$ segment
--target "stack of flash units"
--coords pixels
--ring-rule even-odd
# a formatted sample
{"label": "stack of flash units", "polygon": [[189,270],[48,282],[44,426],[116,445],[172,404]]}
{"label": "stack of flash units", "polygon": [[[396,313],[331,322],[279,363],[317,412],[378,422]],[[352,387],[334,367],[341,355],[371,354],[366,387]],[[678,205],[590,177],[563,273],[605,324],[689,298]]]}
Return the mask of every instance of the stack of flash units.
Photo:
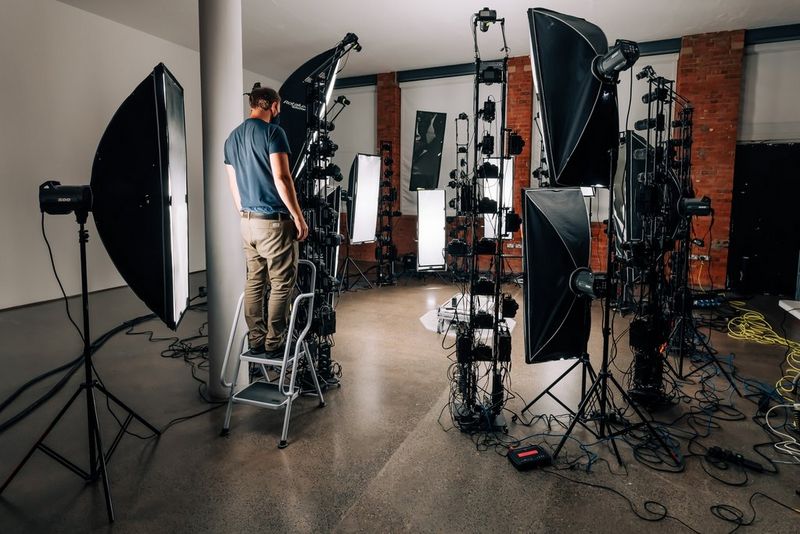
{"label": "stack of flash units", "polygon": [[[507,388],[511,363],[511,336],[506,319],[515,316],[518,306],[510,296],[502,293],[504,266],[503,244],[520,226],[520,219],[511,209],[513,155],[520,154],[524,143],[520,137],[506,129],[506,99],[508,79],[508,49],[505,45],[504,19],[497,17],[495,10],[483,9],[472,18],[475,53],[472,148],[472,170],[468,170],[468,145],[457,143],[457,160],[460,166],[451,173],[450,187],[457,191],[454,207],[463,218],[463,228],[457,228],[447,247],[448,254],[462,262],[468,291],[462,298],[468,299],[468,317],[456,323],[456,361],[452,375],[450,411],[452,418],[457,427],[466,432],[502,430],[506,428],[503,411],[507,398]],[[485,61],[480,58],[477,29],[486,33],[493,25],[502,32],[504,57],[498,61]],[[488,86],[495,85],[499,96],[483,98]],[[457,131],[460,122],[470,124],[463,113],[457,120]],[[482,229],[477,225],[482,219],[484,224]]]}
{"label": "stack of flash units", "polygon": [[[337,104],[343,108],[350,102],[341,98],[331,103],[332,92],[343,58],[354,49],[361,51],[356,34],[349,33],[336,46],[312,58],[299,68],[285,81],[279,92],[283,103],[284,123],[291,150],[290,161],[300,204],[309,227],[309,237],[301,246],[300,257],[309,260],[316,265],[316,295],[311,329],[307,338],[319,375],[327,385],[338,383],[336,368],[331,356],[336,325],[334,294],[337,288],[336,275],[338,252],[342,239],[339,226],[342,197],[341,187],[335,184],[343,179],[340,169],[331,160],[337,148],[328,135],[334,128]],[[300,280],[301,287],[309,287]],[[299,276],[309,276],[301,272]]]}

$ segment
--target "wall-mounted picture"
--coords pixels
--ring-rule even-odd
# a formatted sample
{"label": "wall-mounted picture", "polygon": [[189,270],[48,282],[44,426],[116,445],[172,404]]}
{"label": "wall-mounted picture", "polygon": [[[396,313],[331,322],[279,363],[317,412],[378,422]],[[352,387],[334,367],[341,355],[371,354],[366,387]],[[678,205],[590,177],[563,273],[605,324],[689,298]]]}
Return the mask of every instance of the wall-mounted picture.
{"label": "wall-mounted picture", "polygon": [[443,113],[424,111],[417,111],[415,126],[415,135],[411,169],[410,186],[410,191],[436,189],[438,185],[441,162],[442,150],[445,132],[447,115]]}

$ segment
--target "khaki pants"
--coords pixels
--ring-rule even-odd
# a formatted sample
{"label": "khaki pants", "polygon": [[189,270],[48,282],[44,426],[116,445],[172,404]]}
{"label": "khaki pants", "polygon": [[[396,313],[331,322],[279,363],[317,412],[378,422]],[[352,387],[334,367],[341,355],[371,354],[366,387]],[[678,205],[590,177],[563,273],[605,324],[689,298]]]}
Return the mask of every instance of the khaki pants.
{"label": "khaki pants", "polygon": [[[298,244],[295,238],[295,227],[292,220],[267,220],[243,217],[240,223],[247,269],[244,305],[245,318],[249,331],[249,343],[251,348],[263,345],[267,351],[277,350],[285,341],[288,326],[287,322],[292,293],[297,275],[298,257]],[[266,289],[270,290],[268,305],[264,307],[264,295]]]}

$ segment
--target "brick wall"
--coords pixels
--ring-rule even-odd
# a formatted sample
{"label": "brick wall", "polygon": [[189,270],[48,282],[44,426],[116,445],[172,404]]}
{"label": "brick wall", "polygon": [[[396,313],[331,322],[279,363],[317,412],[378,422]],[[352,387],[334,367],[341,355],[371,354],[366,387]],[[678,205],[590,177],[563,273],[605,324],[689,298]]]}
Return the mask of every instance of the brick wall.
{"label": "brick wall", "polygon": [[[521,190],[529,186],[530,168],[533,88],[529,58],[524,56],[509,59],[509,79],[508,92],[507,127],[514,129],[523,136],[525,143],[523,153],[515,159],[514,176],[514,210],[521,215]],[[400,127],[401,99],[400,88],[396,80],[396,73],[384,73],[378,75],[377,86],[377,129],[376,150],[380,141],[389,140],[393,145],[394,161],[392,182],[400,191]],[[394,220],[393,238],[399,255],[411,252],[416,253],[416,214],[405,214]],[[350,246],[350,255],[355,259],[374,262],[374,244]],[[509,260],[510,266],[516,271],[521,270],[521,260]],[[517,248],[506,248],[505,252],[512,255],[521,255],[522,251]],[[519,233],[515,235],[514,243],[521,243]],[[399,209],[399,196],[394,209]],[[341,253],[342,257],[346,254],[343,246]]]}
{"label": "brick wall", "polygon": [[[698,197],[705,195],[711,197],[715,215],[711,237],[711,260],[710,279],[708,265],[702,266],[701,283],[707,288],[713,279],[714,288],[725,287],[726,279],[734,165],[742,81],[742,67],[744,47],[744,30],[710,33],[683,37],[678,64],[677,91],[694,105],[694,141],[692,153],[694,189]],[[711,218],[695,218],[694,230],[697,237],[706,237],[706,251],[709,244],[707,234]],[[697,285],[701,264],[692,262],[692,281]],[[695,254],[706,254],[705,250],[693,248]]]}
{"label": "brick wall", "polygon": [[[400,175],[400,156],[401,152],[400,141],[401,96],[399,84],[396,79],[396,72],[378,74],[377,85],[377,138],[375,142],[375,153],[380,153],[379,142],[384,141],[392,142],[393,162],[392,167],[393,175],[391,179],[394,186],[398,191],[398,198],[394,204],[394,209],[399,209]],[[410,225],[407,216],[394,219],[394,226],[393,237],[400,254],[417,250],[414,240],[416,235],[416,217],[412,217],[413,221]],[[375,244],[370,244],[350,246],[350,255],[355,259],[375,262]]]}
{"label": "brick wall", "polygon": [[[507,106],[507,127],[517,131],[525,141],[525,145],[521,154],[514,159],[513,209],[522,217],[522,190],[529,187],[531,171],[532,125],[533,101],[533,84],[530,60],[528,56],[509,58]],[[522,272],[522,259],[513,259],[508,262],[515,272]],[[504,253],[521,256],[522,248],[509,248],[507,244]],[[516,245],[521,244],[521,231],[515,233],[512,242]]]}
{"label": "brick wall", "polygon": [[[744,30],[683,37],[678,66],[677,91],[692,102],[695,108],[694,122],[693,169],[694,188],[698,196],[706,195],[712,198],[715,214],[711,244],[712,267],[702,266],[701,282],[707,287],[713,278],[714,287],[723,287],[726,275],[733,174],[741,89]],[[522,189],[529,187],[532,134],[533,87],[528,56],[520,56],[509,59],[507,125],[521,134],[526,142],[523,153],[515,159],[513,195],[515,212],[522,214]],[[400,90],[395,73],[378,74],[377,91],[377,128],[376,153],[380,140],[391,140],[394,149],[393,184],[400,190]],[[400,255],[416,251],[416,215],[408,214],[395,219],[394,238]],[[601,227],[593,223],[592,268],[605,271],[606,239]],[[374,245],[351,246],[351,255],[357,259],[374,261]],[[708,230],[710,218],[697,218],[695,222],[695,234],[702,238]],[[693,266],[692,280],[696,284],[700,265]],[[508,254],[521,255],[521,248],[505,248]],[[511,260],[513,270],[521,270],[521,260]],[[512,243],[521,243],[518,233]],[[695,248],[694,253],[701,254],[706,252]]]}
{"label": "brick wall", "polygon": [[[607,247],[608,241],[606,233],[606,226],[601,222],[591,222],[591,247],[590,266],[593,271],[598,272],[607,272]],[[600,216],[604,219],[608,218]]]}

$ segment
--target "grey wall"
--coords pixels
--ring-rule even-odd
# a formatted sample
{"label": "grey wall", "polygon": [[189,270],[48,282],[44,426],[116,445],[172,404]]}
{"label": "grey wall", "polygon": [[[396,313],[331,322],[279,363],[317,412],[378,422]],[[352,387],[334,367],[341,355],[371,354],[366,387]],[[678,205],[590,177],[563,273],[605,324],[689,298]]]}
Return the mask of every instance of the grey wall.
{"label": "grey wall", "polygon": [[740,108],[740,120],[738,132],[738,141],[789,140],[800,140],[800,106],[797,102],[798,90],[800,86],[800,40],[751,46],[746,48],[744,57],[742,102]]}

